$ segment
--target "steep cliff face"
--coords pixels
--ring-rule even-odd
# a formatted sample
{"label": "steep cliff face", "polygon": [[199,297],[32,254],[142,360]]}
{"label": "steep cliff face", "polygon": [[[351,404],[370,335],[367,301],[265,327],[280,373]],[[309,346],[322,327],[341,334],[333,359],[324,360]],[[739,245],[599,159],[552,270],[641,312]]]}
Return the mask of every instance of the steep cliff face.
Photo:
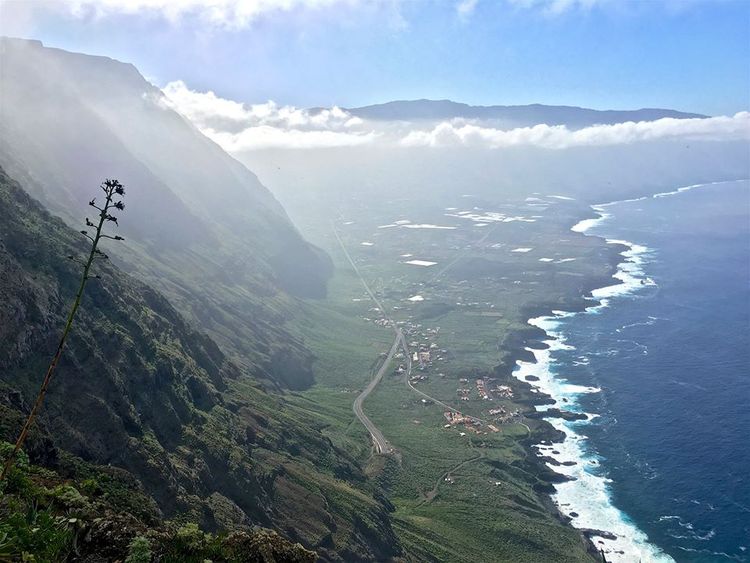
{"label": "steep cliff face", "polygon": [[[270,527],[333,560],[382,560],[399,551],[386,508],[378,501],[356,462],[322,435],[318,423],[279,397],[266,393],[245,369],[232,362],[209,337],[195,330],[159,292],[105,262],[100,267],[101,280],[91,280],[30,447],[33,460],[54,467],[62,450],[93,464],[121,467],[136,476],[165,518],[184,514],[211,530],[258,524]],[[13,440],[54,349],[79,275],[74,263],[64,257],[83,252],[82,237],[44,209],[0,169],[0,439]]]}
{"label": "steep cliff face", "polygon": [[[296,388],[311,384],[310,355],[284,326],[295,315],[295,297],[323,297],[332,266],[327,256],[302,238],[276,200],[249,170],[241,165],[170,108],[161,91],[146,81],[133,66],[106,58],[83,55],[43,47],[39,42],[2,38],[0,42],[0,164],[48,208],[73,225],[93,189],[103,177],[115,177],[128,187],[129,220],[121,227],[129,242],[113,252],[117,265],[155,287],[237,361],[281,385]],[[279,356],[286,359],[282,368],[273,360]]]}

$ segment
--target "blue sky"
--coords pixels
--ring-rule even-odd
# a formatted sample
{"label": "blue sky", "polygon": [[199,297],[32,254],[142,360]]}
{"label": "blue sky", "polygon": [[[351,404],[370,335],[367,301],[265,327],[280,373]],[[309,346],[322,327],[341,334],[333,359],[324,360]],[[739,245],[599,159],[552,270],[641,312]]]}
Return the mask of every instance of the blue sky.
{"label": "blue sky", "polygon": [[274,101],[303,107],[339,105],[349,107],[397,99],[444,98],[475,104],[545,103],[604,108],[666,107],[710,114],[729,114],[748,109],[750,93],[750,1],[650,0],[484,0],[459,2],[428,0],[366,2],[353,0],[212,0],[213,11],[197,4],[198,0],[185,0],[180,10],[166,0],[97,0],[17,2],[1,0],[0,27],[2,34],[40,39],[47,45],[107,56],[134,63],[144,75],[159,85],[182,79],[190,88],[245,102]]}

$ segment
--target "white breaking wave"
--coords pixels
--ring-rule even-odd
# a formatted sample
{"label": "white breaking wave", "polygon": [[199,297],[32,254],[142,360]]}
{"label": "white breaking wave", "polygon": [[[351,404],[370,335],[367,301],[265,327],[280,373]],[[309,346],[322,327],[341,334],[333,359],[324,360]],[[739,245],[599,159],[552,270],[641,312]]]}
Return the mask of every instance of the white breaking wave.
{"label": "white breaking wave", "polygon": [[[633,523],[628,516],[612,504],[611,481],[601,471],[597,454],[591,450],[583,433],[587,421],[567,422],[558,418],[546,419],[551,425],[565,434],[566,440],[560,444],[535,446],[540,455],[551,457],[561,465],[548,464],[552,469],[575,479],[555,485],[555,493],[551,496],[560,510],[569,516],[574,527],[606,531],[616,535],[615,539],[592,535],[596,545],[604,549],[608,561],[619,562],[643,561],[648,562],[673,562],[673,558],[651,543],[646,534]],[[596,314],[609,305],[611,299],[631,293],[654,282],[644,276],[643,265],[650,251],[647,247],[622,240],[606,239],[607,244],[619,244],[628,248],[622,253],[623,259],[613,277],[618,283],[591,291],[596,303],[581,313],[553,311],[553,315],[530,319],[528,323],[545,331],[551,337],[544,342],[550,347],[544,350],[527,349],[535,355],[536,363],[518,361],[514,376],[553,398],[556,403],[536,407],[541,411],[554,407],[561,409],[575,408],[582,394],[600,392],[597,388],[572,385],[554,373],[554,357],[555,351],[575,349],[566,343],[563,335],[558,329],[562,320],[577,314]],[[600,224],[611,216],[603,210],[620,201],[592,206],[598,217],[583,220],[572,227],[573,231],[583,233]],[[666,197],[696,188],[725,182],[690,185],[676,190],[638,199]],[[527,381],[526,376],[534,376],[537,380]]]}

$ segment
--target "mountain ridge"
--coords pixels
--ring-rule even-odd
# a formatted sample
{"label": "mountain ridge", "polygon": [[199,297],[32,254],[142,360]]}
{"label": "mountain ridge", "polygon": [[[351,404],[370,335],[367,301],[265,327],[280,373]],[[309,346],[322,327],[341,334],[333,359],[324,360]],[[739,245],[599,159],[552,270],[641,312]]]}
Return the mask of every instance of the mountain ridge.
{"label": "mountain ridge", "polygon": [[69,223],[76,226],[90,196],[89,189],[104,177],[116,177],[129,188],[128,209],[131,218],[120,227],[127,242],[112,252],[113,261],[122,269],[148,282],[213,339],[240,364],[253,370],[258,377],[281,387],[303,388],[312,384],[311,354],[289,326],[297,313],[298,298],[323,298],[332,266],[328,255],[304,240],[279,203],[255,175],[165,104],[160,90],[146,81],[132,64],[44,47],[41,42],[3,38],[0,42],[0,163],[12,177],[22,180],[28,192]]}
{"label": "mountain ridge", "polygon": [[460,118],[497,120],[506,122],[512,126],[525,126],[543,123],[550,125],[567,125],[579,127],[598,124],[611,124],[626,121],[648,121],[668,117],[683,119],[709,117],[701,114],[658,108],[642,108],[634,110],[598,110],[576,106],[538,104],[537,103],[520,105],[471,105],[446,99],[440,100],[419,99],[415,100],[398,100],[358,107],[343,108],[351,114],[364,119],[379,120],[423,120]]}

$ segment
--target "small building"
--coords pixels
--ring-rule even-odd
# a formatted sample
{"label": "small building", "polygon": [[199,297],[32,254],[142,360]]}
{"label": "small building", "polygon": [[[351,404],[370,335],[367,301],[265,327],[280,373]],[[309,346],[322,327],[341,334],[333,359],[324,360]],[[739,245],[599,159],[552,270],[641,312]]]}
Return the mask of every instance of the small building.
{"label": "small building", "polygon": [[498,395],[505,398],[509,398],[513,396],[513,393],[512,388],[506,385],[500,385],[495,388],[498,394]]}

